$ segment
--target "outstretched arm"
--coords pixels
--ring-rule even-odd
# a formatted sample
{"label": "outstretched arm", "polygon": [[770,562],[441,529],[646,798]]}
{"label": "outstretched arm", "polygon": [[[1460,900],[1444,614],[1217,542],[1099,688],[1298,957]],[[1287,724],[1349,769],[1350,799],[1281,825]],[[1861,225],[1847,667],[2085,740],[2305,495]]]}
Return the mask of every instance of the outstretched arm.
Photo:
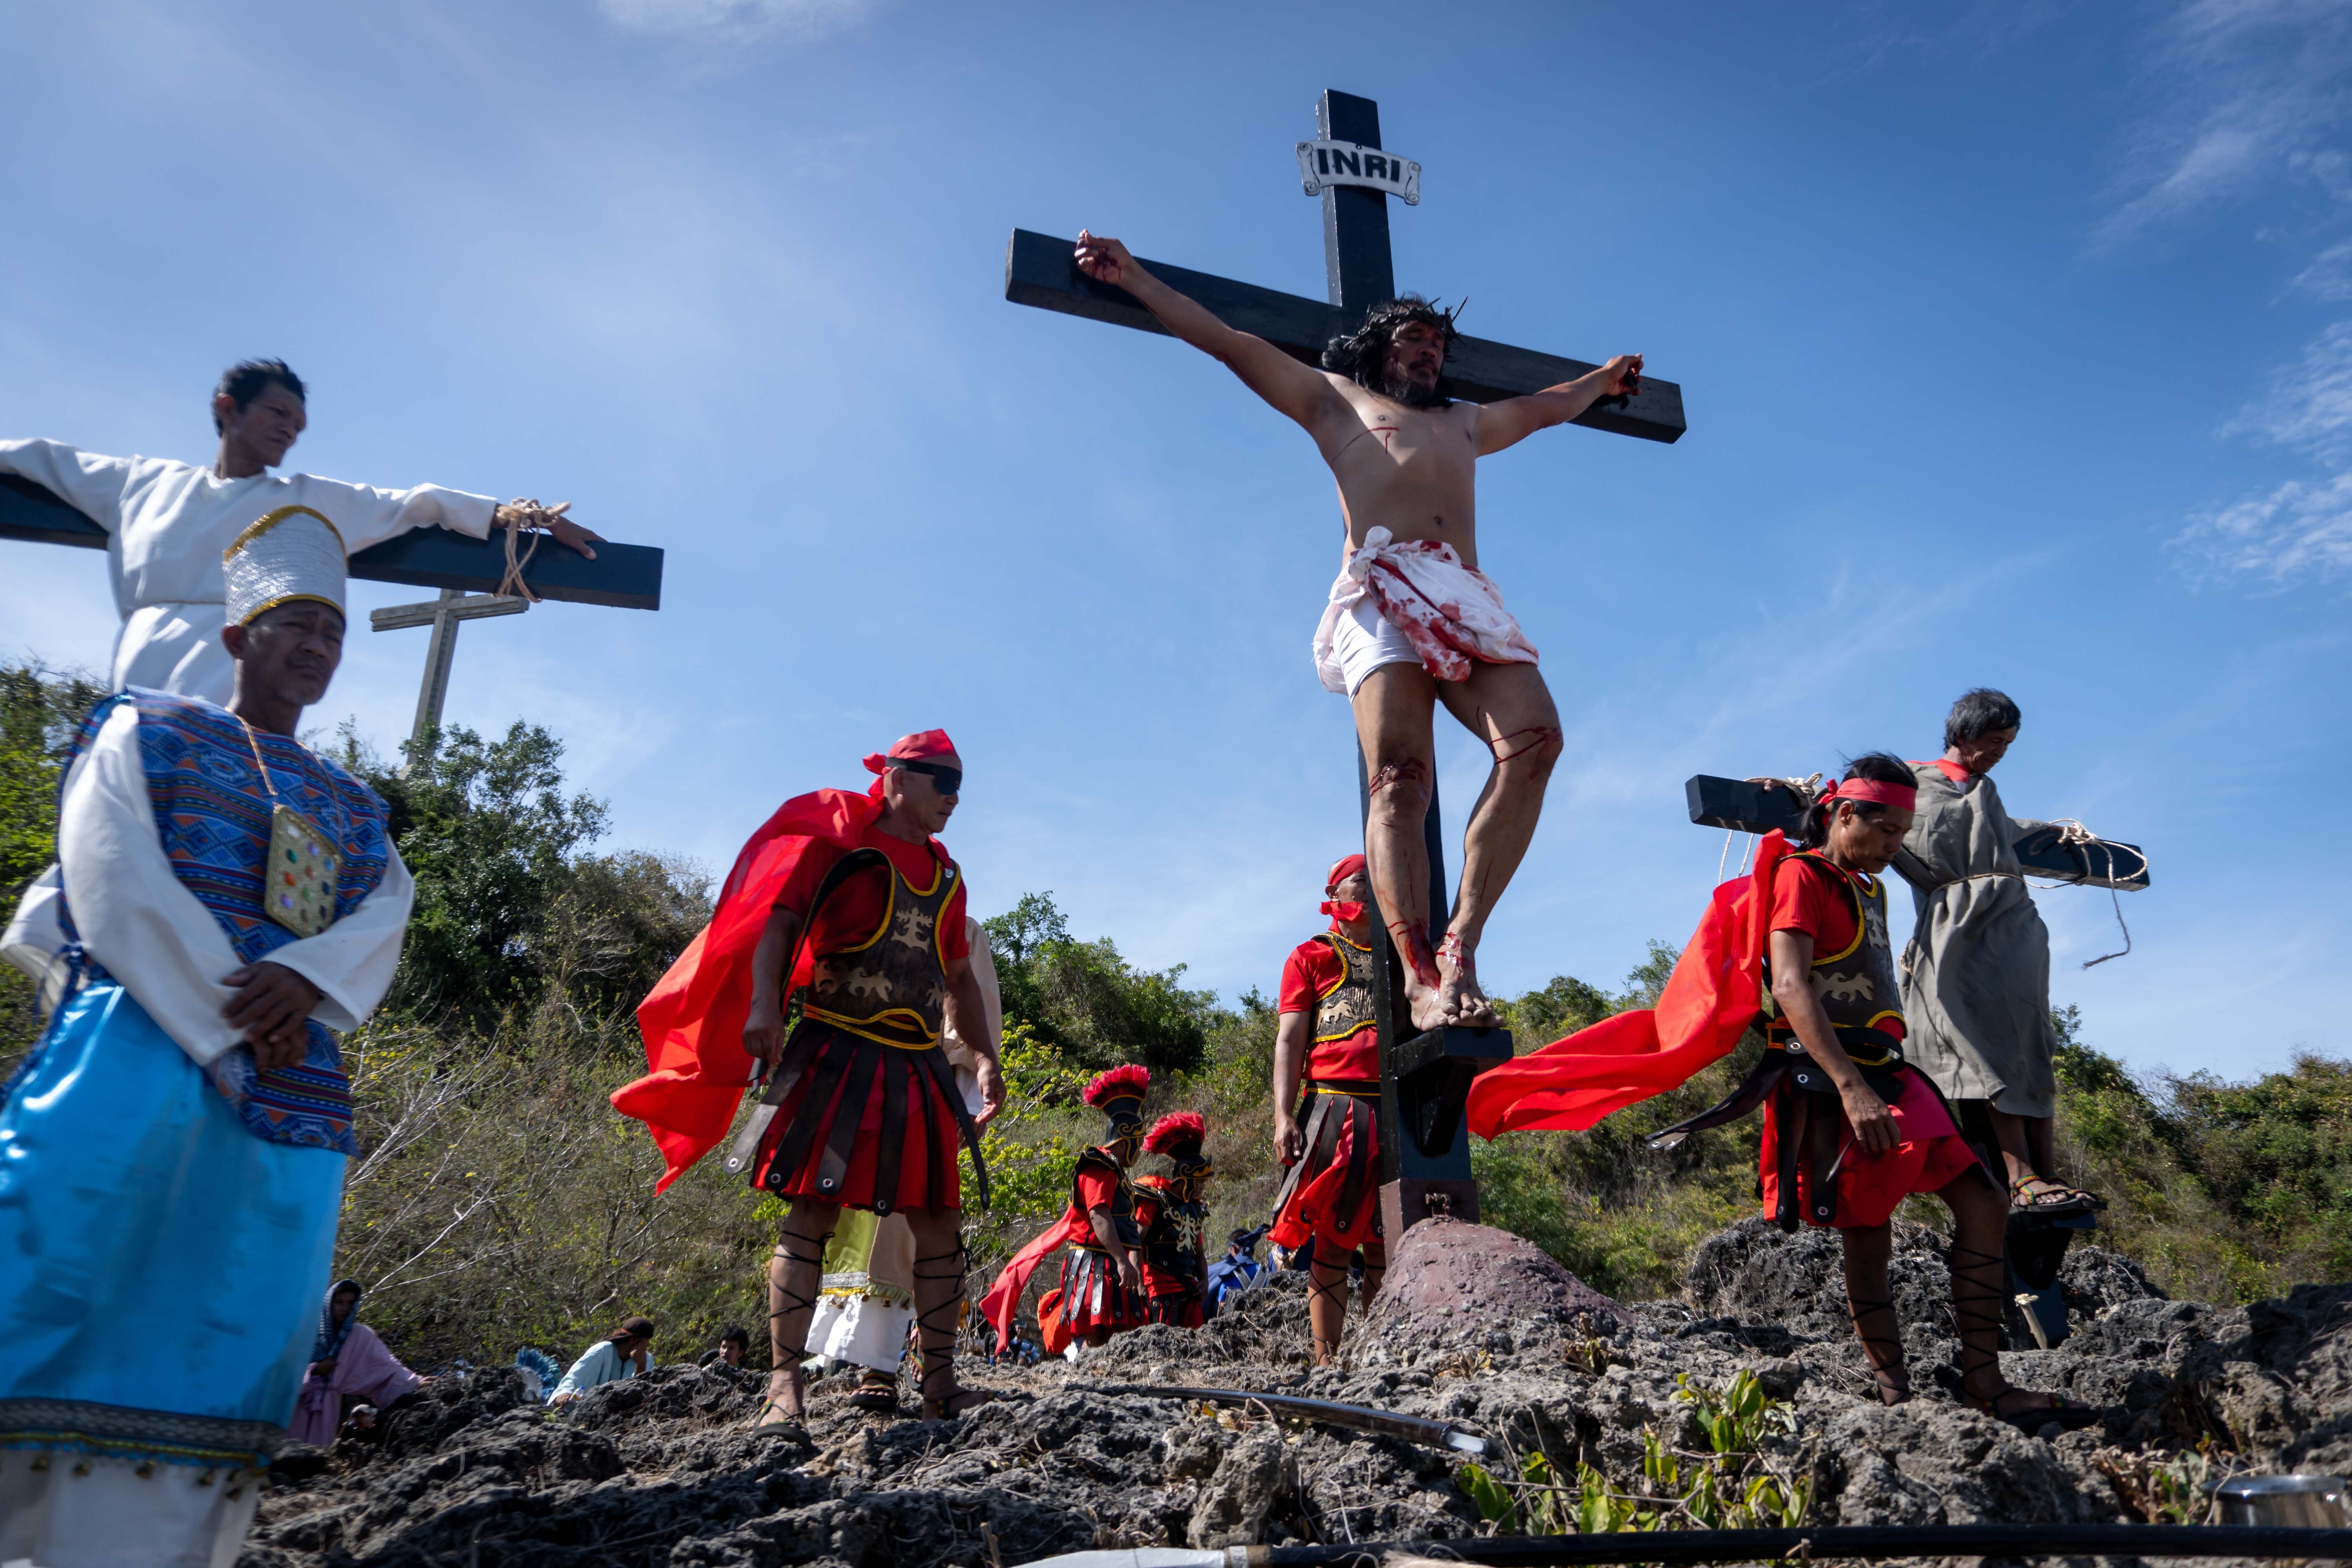
{"label": "outstretched arm", "polygon": [[1313,433],[1318,420],[1345,410],[1345,404],[1321,373],[1307,367],[1259,337],[1233,329],[1202,305],[1155,278],[1116,238],[1098,238],[1082,229],[1076,250],[1076,264],[1090,279],[1127,289],[1173,335],[1221,361],[1265,402]]}
{"label": "outstretched arm", "polygon": [[1538,429],[1575,420],[1601,398],[1636,393],[1643,358],[1641,354],[1617,355],[1600,368],[1569,383],[1483,406],[1479,411],[1477,427],[1478,449],[1480,457],[1504,449]]}

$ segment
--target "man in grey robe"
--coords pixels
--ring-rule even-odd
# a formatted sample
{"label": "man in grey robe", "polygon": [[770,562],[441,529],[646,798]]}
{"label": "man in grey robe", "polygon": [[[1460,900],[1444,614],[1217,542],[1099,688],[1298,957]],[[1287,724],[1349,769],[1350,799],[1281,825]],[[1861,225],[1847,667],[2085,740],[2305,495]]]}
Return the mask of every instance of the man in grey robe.
{"label": "man in grey robe", "polygon": [[1958,699],[1947,720],[1944,757],[1911,763],[1918,789],[1914,823],[1892,865],[1913,889],[1917,922],[1901,962],[1906,1055],[1972,1122],[1969,1102],[1980,1102],[2007,1168],[2012,1206],[2042,1214],[2076,1213],[2095,1205],[2095,1196],[2056,1180],[2053,1144],[2055,1034],[2049,1016],[2049,935],[2030,895],[2014,845],[2042,822],[2011,818],[1989,774],[2016,738],[2022,717],[2014,702],[2000,691],[1979,688]]}

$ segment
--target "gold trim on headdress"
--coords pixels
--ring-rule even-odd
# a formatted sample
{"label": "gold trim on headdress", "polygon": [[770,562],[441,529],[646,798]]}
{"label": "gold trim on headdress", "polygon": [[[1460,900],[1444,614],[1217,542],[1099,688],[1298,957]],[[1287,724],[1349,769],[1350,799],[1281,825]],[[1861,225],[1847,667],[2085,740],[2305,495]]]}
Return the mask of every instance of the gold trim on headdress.
{"label": "gold trim on headdress", "polygon": [[272,510],[244,529],[222,554],[225,563],[241,549],[290,516],[299,514],[310,516],[327,527],[348,562],[349,550],[339,531],[329,519],[316,510],[294,503]]}
{"label": "gold trim on headdress", "polygon": [[344,606],[323,595],[305,593],[287,594],[268,601],[248,611],[239,624],[248,626],[262,615],[288,604],[301,602],[316,602],[335,609],[348,620],[348,614]]}

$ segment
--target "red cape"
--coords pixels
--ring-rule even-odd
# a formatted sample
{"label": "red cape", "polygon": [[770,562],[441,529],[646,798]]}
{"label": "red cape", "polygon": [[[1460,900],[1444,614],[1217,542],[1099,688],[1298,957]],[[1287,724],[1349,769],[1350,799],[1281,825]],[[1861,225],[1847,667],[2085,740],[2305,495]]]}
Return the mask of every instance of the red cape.
{"label": "red cape", "polygon": [[1029,1279],[1046,1258],[1063,1247],[1087,1239],[1094,1234],[1089,1218],[1074,1202],[1066,1211],[1061,1220],[1016,1253],[999,1274],[981,1303],[983,1317],[997,1329],[999,1354],[1008,1349],[1020,1302]]}
{"label": "red cape", "polygon": [[1677,1087],[1733,1050],[1759,1011],[1773,871],[1790,847],[1777,830],[1760,843],[1752,872],[1716,888],[1706,913],[1679,958],[1655,1008],[1621,1013],[1475,1078],[1465,1106],[1468,1126],[1482,1138],[1521,1130],[1585,1130],[1613,1111]]}
{"label": "red cape", "polygon": [[[610,1096],[617,1111],[645,1122],[667,1159],[657,1194],[725,1138],[758,1065],[741,1045],[752,987],[752,957],[774,901],[803,857],[823,845],[845,851],[856,847],[884,808],[878,794],[826,789],[787,800],[743,847],[722,888],[713,916],[640,1005],[636,1012],[650,1071]],[[808,981],[812,959],[804,942],[785,994]]]}

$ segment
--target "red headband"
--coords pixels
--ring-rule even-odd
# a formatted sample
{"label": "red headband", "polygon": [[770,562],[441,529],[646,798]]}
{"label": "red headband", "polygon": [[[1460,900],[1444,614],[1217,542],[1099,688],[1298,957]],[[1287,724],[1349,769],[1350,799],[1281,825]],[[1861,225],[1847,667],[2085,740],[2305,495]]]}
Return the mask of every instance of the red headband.
{"label": "red headband", "polygon": [[936,729],[904,736],[894,743],[886,753],[871,753],[862,760],[866,770],[878,775],[884,772],[889,760],[919,760],[932,757],[955,754],[956,749],[944,730]]}
{"label": "red headband", "polygon": [[1906,811],[1916,810],[1916,785],[1855,778],[1843,780],[1827,789],[1819,798],[1819,804],[1825,805],[1835,800],[1874,803]]}
{"label": "red headband", "polygon": [[1368,863],[1364,855],[1359,853],[1347,856],[1333,864],[1327,878],[1327,891],[1355,872],[1365,870]]}

